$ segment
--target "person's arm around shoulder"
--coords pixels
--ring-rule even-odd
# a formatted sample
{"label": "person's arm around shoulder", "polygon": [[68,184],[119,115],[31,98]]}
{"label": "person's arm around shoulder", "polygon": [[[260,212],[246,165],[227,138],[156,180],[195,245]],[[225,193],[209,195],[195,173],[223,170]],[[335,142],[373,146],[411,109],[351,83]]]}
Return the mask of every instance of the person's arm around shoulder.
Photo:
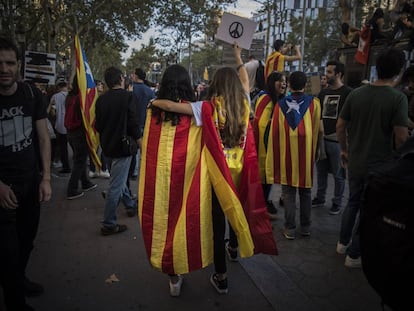
{"label": "person's arm around shoulder", "polygon": [[295,45],[294,49],[295,51],[295,55],[284,55],[284,57],[285,61],[289,61],[290,62],[302,59],[302,55],[300,50],[300,46],[299,45]]}
{"label": "person's arm around shoulder", "polygon": [[155,99],[151,101],[150,100],[150,105],[152,105],[166,111],[172,112],[189,115],[193,115],[193,111],[190,104],[188,103],[180,103],[165,99]]}
{"label": "person's arm around shoulder", "polygon": [[52,192],[50,183],[51,179],[50,173],[51,149],[50,139],[49,134],[47,128],[46,118],[36,121],[36,128],[38,136],[41,161],[42,165],[42,178],[41,182],[39,186],[39,202],[45,202],[50,200]]}

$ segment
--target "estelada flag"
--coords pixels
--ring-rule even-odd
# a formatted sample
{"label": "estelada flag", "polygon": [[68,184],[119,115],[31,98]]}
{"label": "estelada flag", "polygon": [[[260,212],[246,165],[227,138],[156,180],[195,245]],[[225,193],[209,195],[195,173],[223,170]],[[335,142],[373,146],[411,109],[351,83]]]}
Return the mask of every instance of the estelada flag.
{"label": "estelada flag", "polygon": [[96,85],[91,71],[84,51],[81,46],[78,34],[75,34],[75,41],[76,63],[76,70],[80,95],[81,110],[83,122],[85,129],[87,141],[90,152],[91,158],[98,170],[101,168],[101,162],[97,154],[97,150],[99,145],[99,136],[94,126],[95,120],[95,106],[98,95]]}
{"label": "estelada flag", "polygon": [[260,97],[259,95],[255,109],[253,124],[253,129],[256,147],[258,159],[259,170],[261,179],[263,184],[267,183],[266,182],[265,166],[267,149],[268,134],[272,115],[274,106],[271,98],[269,94],[264,91]]}
{"label": "estelada flag", "polygon": [[269,184],[277,183],[278,184],[304,188],[312,188],[313,172],[319,129],[320,123],[321,109],[319,99],[309,95],[305,95],[300,98],[294,100],[302,105],[297,106],[285,103],[292,99],[291,94],[280,100],[274,107],[268,145],[266,160],[266,179]]}
{"label": "estelada flag", "polygon": [[358,47],[355,55],[355,59],[357,62],[365,65],[368,61],[370,50],[371,30],[369,26],[367,24],[362,30],[359,39]]}
{"label": "estelada flag", "polygon": [[[240,257],[251,257],[256,251],[248,222],[230,174],[216,130],[211,117],[212,111],[210,102],[204,102],[203,107],[203,127],[196,127],[192,117],[181,115],[179,123],[175,126],[168,122],[159,122],[152,114],[152,110],[148,111],[143,137],[141,165],[139,184],[139,215],[144,243],[150,263],[156,270],[171,274],[187,273],[207,266],[213,263],[214,256],[211,201],[213,189],[225,214],[238,238]],[[274,243],[270,252],[276,253]]]}

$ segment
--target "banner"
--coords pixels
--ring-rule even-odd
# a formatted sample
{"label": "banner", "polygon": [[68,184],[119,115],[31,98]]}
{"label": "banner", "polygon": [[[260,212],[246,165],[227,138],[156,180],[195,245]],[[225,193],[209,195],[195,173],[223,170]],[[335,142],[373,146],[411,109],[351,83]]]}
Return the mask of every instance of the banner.
{"label": "banner", "polygon": [[365,26],[362,31],[359,38],[359,42],[356,54],[355,55],[355,61],[361,64],[367,64],[369,56],[370,49],[371,31],[370,27],[369,26]]}
{"label": "banner", "polygon": [[90,150],[90,154],[91,158],[96,167],[99,171],[101,167],[101,162],[97,154],[97,150],[99,145],[99,137],[97,132],[94,127],[95,119],[95,106],[98,95],[96,85],[85,54],[80,43],[79,37],[76,33],[75,40],[76,64],[76,70],[80,95],[82,116],[85,129],[87,142]]}

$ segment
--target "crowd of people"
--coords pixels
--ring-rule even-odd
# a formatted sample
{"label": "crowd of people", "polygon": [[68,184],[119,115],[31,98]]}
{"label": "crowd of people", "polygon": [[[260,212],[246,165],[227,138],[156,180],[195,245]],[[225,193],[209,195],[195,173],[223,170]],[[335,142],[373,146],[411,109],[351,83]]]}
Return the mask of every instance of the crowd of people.
{"label": "crowd of people", "polygon": [[[292,46],[279,39],[274,42],[273,51],[265,61],[261,73],[259,61],[252,57],[245,63],[241,57],[241,49],[235,41],[233,47],[235,65],[218,69],[210,81],[195,88],[186,69],[178,64],[167,67],[157,90],[146,79],[145,71],[138,67],[128,79],[119,68],[109,67],[104,72],[104,82],[96,81],[99,92],[95,110],[96,118],[95,127],[101,140],[98,151],[102,166],[95,167],[89,153],[86,130],[83,126],[77,76],[70,82],[57,80],[55,93],[47,96],[37,88],[19,79],[19,54],[15,43],[0,37],[0,100],[2,129],[0,136],[0,284],[3,289],[7,310],[33,310],[25,301],[25,295],[41,294],[43,287],[27,278],[25,271],[38,227],[41,203],[51,199],[51,168],[61,167],[59,174],[70,174],[66,195],[67,200],[76,200],[98,186],[92,180],[97,177],[108,178],[108,186],[102,193],[106,202],[99,232],[105,236],[121,233],[129,228],[117,222],[117,207],[122,202],[129,217],[138,216],[146,249],[151,266],[169,276],[170,296],[180,296],[183,275],[214,263],[215,270],[209,281],[220,295],[228,292],[226,257],[231,261],[261,253],[276,255],[277,249],[270,221],[284,218],[282,233],[287,240],[295,240],[296,236],[310,237],[312,233],[312,209],[325,206],[329,173],[334,179],[334,195],[328,212],[334,217],[342,213],[336,250],[340,254],[346,254],[344,265],[350,268],[361,268],[358,230],[361,202],[369,171],[408,139],[414,123],[414,67],[405,68],[404,52],[393,48],[387,49],[377,58],[376,67],[378,78],[375,82],[353,89],[344,84],[345,65],[336,60],[327,61],[318,96],[304,93],[309,79],[303,71],[285,72],[285,64],[302,59],[299,46]],[[270,199],[270,191],[275,184],[281,187],[281,196],[278,205]],[[134,195],[129,184],[130,177],[138,179],[138,196]],[[349,185],[349,198],[344,198],[346,181]],[[54,137],[48,130],[48,121],[54,128]],[[73,151],[72,164],[69,157],[68,145]],[[279,213],[283,206],[284,216]]]}

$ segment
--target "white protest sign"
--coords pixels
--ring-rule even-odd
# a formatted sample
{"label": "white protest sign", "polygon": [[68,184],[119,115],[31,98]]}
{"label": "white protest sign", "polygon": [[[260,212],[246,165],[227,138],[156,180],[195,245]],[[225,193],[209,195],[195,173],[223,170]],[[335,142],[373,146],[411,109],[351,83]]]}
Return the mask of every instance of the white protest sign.
{"label": "white protest sign", "polygon": [[25,63],[24,80],[36,80],[41,83],[50,84],[55,84],[56,74],[56,54],[45,53],[41,52],[29,51],[25,51]]}
{"label": "white protest sign", "polygon": [[249,50],[252,42],[254,32],[255,32],[257,25],[255,21],[232,14],[228,13],[224,13],[222,17],[220,25],[217,31],[216,38],[226,42],[232,44],[237,40],[238,45],[243,48]]}

